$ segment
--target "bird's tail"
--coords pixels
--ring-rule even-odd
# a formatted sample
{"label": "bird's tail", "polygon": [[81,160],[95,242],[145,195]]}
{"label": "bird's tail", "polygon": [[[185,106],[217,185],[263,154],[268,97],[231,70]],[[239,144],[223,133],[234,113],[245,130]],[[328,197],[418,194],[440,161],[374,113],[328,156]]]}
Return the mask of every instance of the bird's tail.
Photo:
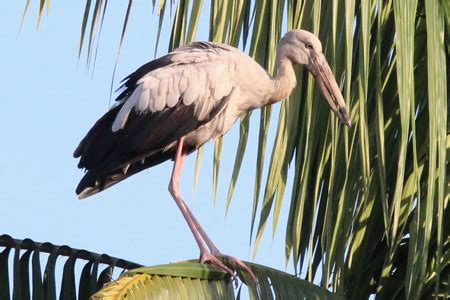
{"label": "bird's tail", "polygon": [[128,164],[124,167],[116,168],[106,173],[100,173],[95,170],[88,170],[79,183],[76,189],[76,193],[79,199],[83,199],[89,197],[102,191],[141,171],[161,163],[174,157],[175,152],[172,149],[168,151],[161,151],[154,153],[150,156],[138,161]]}

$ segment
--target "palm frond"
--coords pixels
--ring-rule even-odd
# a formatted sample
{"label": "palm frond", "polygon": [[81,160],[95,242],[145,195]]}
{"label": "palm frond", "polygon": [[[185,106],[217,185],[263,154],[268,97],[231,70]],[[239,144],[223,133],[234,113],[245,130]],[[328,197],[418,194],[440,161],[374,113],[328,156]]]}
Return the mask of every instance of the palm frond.
{"label": "palm frond", "polygon": [[[65,245],[61,246],[45,243],[34,242],[30,239],[18,240],[4,234],[0,236],[0,299],[15,299],[56,299],[59,290],[59,298],[64,299],[87,299],[107,283],[111,282],[114,269],[118,268],[122,272],[142,265],[103,254],[99,254],[80,249],[75,249]],[[80,274],[74,271],[76,263],[84,265]],[[9,277],[10,262],[12,262],[13,279]],[[64,263],[62,272],[56,272],[57,266]],[[44,273],[41,271],[44,265],[41,261],[46,258]],[[61,286],[57,286],[57,282],[61,282]]]}
{"label": "palm frond", "polygon": [[[193,261],[176,263],[135,269],[125,273],[117,280],[110,283],[92,297],[94,299],[142,299],[146,297],[150,299],[173,299],[177,298],[186,299],[236,299],[234,288],[230,276],[213,266],[201,264]],[[243,283],[239,288],[237,295],[238,300],[245,287],[251,299],[290,299],[294,298],[309,299],[339,299],[339,297],[324,289],[286,273],[260,265],[246,262],[259,280],[256,285],[247,273],[240,271],[239,275]]]}

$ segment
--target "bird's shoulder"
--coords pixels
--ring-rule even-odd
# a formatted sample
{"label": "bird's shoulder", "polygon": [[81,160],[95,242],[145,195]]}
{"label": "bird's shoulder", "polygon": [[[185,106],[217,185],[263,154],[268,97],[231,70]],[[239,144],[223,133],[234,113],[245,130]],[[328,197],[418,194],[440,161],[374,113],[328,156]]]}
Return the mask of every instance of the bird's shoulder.
{"label": "bird's shoulder", "polygon": [[191,53],[199,53],[203,52],[210,53],[215,53],[221,55],[227,52],[232,53],[243,53],[239,49],[229,45],[221,43],[205,41],[195,41],[182,46],[181,46],[174,50],[174,53],[186,52]]}
{"label": "bird's shoulder", "polygon": [[195,105],[195,117],[200,120],[206,119],[223,98],[230,94],[234,83],[234,75],[239,59],[240,51],[233,47],[223,44],[208,42],[193,42],[151,62],[143,66],[127,77],[122,86],[123,90],[117,99],[122,107],[118,114],[113,126],[114,131],[120,130],[126,123],[129,113],[133,110],[139,113],[154,113],[173,108],[179,104],[188,106]]}
{"label": "bird's shoulder", "polygon": [[139,83],[143,78],[148,76],[152,77],[166,77],[185,69],[192,67],[199,69],[212,68],[214,65],[225,64],[229,66],[230,70],[237,66],[233,62],[239,60],[240,56],[246,56],[243,52],[236,48],[229,45],[214,42],[196,41],[182,46],[167,54],[151,61],[143,65],[130,74],[121,81],[122,85],[117,89],[121,93],[117,96],[116,101],[120,101],[130,95],[135,90]]}

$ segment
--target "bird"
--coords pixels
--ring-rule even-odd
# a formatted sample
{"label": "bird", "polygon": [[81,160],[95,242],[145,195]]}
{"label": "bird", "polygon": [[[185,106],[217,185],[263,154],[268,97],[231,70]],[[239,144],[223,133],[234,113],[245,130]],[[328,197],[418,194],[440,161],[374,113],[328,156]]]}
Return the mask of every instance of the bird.
{"label": "bird", "polygon": [[208,141],[221,137],[230,129],[237,119],[251,110],[276,103],[288,97],[296,85],[295,64],[302,65],[312,74],[331,109],[345,125],[352,126],[349,112],[338,85],[323,53],[321,42],[313,33],[298,28],[284,34],[277,47],[275,76],[271,76],[265,69],[243,51],[225,44],[210,42],[192,42],[141,66],[122,81],[115,103],[91,128],[75,150],[73,156],[79,159],[78,167],[86,171],[76,189],[76,193],[80,199],[87,198],[108,188],[135,174],[169,160],[174,162],[168,189],[189,227],[200,250],[200,263],[212,263],[235,278],[237,269],[244,269],[256,280],[252,271],[239,258],[222,254],[203,229],[183,199],[179,184],[185,158]]}

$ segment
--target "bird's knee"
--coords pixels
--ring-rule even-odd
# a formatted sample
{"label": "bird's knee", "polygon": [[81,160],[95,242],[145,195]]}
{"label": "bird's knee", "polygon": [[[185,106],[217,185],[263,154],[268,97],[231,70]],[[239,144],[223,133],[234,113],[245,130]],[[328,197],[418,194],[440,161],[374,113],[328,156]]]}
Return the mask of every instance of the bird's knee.
{"label": "bird's knee", "polygon": [[177,185],[175,184],[171,181],[168,187],[168,190],[170,194],[174,197],[180,197],[181,195],[180,191]]}

